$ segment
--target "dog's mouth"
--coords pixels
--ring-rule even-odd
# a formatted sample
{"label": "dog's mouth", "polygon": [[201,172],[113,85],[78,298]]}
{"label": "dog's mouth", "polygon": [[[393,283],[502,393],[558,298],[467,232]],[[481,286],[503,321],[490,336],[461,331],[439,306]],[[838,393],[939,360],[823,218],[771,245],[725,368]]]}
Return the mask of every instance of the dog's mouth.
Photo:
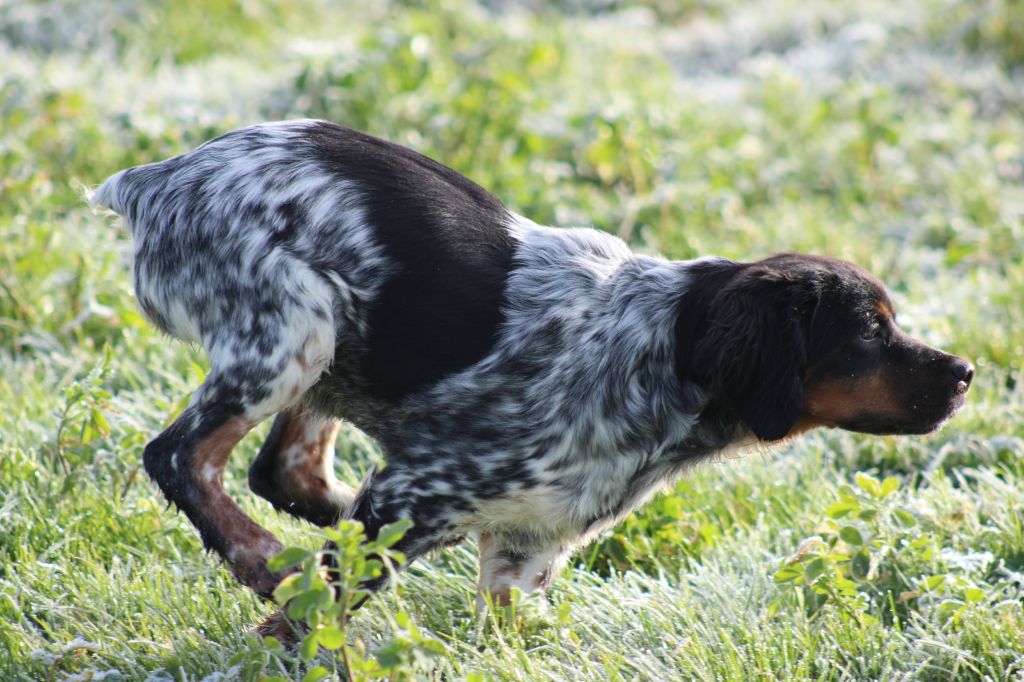
{"label": "dog's mouth", "polygon": [[962,381],[956,384],[952,392],[940,397],[925,393],[911,397],[909,406],[911,414],[925,420],[931,418],[940,423],[950,418],[965,405],[968,385]]}
{"label": "dog's mouth", "polygon": [[897,416],[863,413],[838,426],[853,431],[878,435],[922,435],[935,431],[962,409],[966,402],[966,386],[963,391],[959,391],[946,400],[940,401],[922,399],[909,401],[906,415]]}

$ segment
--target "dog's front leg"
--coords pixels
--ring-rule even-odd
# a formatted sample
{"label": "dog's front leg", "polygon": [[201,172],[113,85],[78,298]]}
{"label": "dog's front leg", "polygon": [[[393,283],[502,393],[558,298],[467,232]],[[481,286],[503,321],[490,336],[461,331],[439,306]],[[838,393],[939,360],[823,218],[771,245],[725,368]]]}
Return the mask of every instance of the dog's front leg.
{"label": "dog's front leg", "polygon": [[555,577],[565,565],[570,550],[557,543],[541,546],[524,547],[509,537],[498,534],[484,533],[479,536],[480,568],[477,602],[478,610],[485,609],[489,595],[492,604],[504,606],[510,604],[512,588],[517,588],[525,595],[538,591],[546,592]]}

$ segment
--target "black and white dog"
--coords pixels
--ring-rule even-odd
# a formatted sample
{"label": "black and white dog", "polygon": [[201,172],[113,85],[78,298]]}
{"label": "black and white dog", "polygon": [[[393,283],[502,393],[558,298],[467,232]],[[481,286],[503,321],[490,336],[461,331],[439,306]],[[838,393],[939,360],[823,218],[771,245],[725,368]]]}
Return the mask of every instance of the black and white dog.
{"label": "black and white dog", "polygon": [[[924,433],[935,429],[962,406],[974,371],[970,363],[914,341],[899,330],[884,286],[852,264],[823,257],[786,254],[747,264],[714,257],[677,262],[634,254],[615,237],[595,230],[545,228],[510,212],[495,197],[458,173],[409,149],[323,121],[291,121],[250,127],[224,135],[185,155],[116,173],[94,192],[90,200],[123,216],[135,239],[134,285],[142,310],[161,330],[206,349],[212,368],[184,413],[143,451],[145,469],[244,583],[264,596],[280,581],[265,563],[282,545],[241,511],[222,489],[222,472],[232,448],[255,424],[278,415],[250,471],[250,487],[280,509],[323,526],[347,516],[361,521],[372,538],[383,524],[406,517],[416,524],[398,547],[410,559],[471,533],[480,540],[480,590],[506,600],[513,585],[526,592],[547,586],[571,551],[630,512],[695,462],[728,448],[778,441],[819,425],[872,433]],[[331,462],[339,419],[347,419],[379,442],[387,463],[356,492],[335,479]]]}

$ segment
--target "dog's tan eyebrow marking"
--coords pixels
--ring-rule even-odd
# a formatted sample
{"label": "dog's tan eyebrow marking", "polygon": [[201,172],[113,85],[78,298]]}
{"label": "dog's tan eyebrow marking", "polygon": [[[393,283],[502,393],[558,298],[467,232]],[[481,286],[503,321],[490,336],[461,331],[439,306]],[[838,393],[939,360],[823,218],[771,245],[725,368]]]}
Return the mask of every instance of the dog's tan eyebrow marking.
{"label": "dog's tan eyebrow marking", "polygon": [[896,314],[890,303],[884,300],[877,300],[875,307],[875,312],[884,320],[895,320]]}

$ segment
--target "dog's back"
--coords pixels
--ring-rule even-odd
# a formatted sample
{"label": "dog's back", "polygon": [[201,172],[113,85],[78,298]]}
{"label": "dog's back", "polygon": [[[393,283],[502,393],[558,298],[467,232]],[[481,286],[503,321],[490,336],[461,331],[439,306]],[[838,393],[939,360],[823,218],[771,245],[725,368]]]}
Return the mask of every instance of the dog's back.
{"label": "dog's back", "polygon": [[210,296],[220,290],[223,300],[253,299],[270,312],[291,304],[302,305],[301,291],[325,289],[335,302],[328,314],[334,318],[339,344],[348,344],[370,391],[378,398],[396,400],[480,359],[494,341],[500,320],[500,301],[505,280],[511,268],[515,242],[507,227],[512,217],[495,197],[456,172],[411,150],[356,131],[320,121],[295,121],[259,125],[228,133],[187,154],[117,173],[91,194],[93,205],[108,207],[124,217],[135,238],[135,288],[142,309],[155,324],[172,336],[205,345],[226,312]]}

